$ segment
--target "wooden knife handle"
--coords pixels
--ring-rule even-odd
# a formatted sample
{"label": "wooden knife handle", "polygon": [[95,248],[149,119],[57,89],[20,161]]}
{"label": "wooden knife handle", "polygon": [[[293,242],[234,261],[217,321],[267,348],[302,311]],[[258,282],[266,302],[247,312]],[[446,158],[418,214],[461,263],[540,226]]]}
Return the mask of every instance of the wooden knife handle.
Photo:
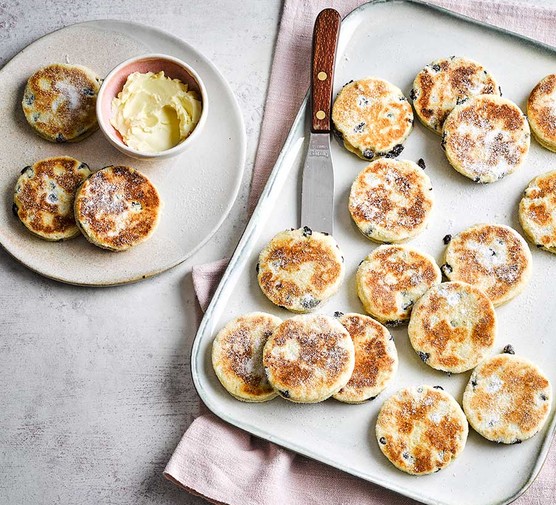
{"label": "wooden knife handle", "polygon": [[312,112],[312,131],[326,133],[331,131],[331,112],[334,70],[337,44],[341,20],[341,16],[336,10],[328,8],[320,12],[315,22],[313,37],[311,88]]}

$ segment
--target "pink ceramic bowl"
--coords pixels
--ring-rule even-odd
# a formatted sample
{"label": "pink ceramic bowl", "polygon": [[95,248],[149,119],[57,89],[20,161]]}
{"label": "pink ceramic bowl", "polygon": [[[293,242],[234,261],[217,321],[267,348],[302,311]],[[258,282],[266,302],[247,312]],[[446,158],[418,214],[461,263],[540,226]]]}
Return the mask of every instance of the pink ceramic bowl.
{"label": "pink ceramic bowl", "polygon": [[[109,142],[121,152],[135,159],[161,159],[175,156],[186,150],[200,135],[206,120],[208,112],[208,100],[205,86],[197,73],[186,63],[174,57],[161,54],[149,54],[128,59],[113,69],[104,80],[97,97],[96,110],[99,127]],[[122,89],[129,75],[135,72],[146,73],[150,71],[156,73],[162,71],[170,78],[177,79],[188,85],[189,89],[197,92],[202,103],[202,110],[200,120],[190,135],[177,145],[165,151],[152,153],[138,151],[127,146],[124,142],[120,134],[110,123],[112,101]]]}

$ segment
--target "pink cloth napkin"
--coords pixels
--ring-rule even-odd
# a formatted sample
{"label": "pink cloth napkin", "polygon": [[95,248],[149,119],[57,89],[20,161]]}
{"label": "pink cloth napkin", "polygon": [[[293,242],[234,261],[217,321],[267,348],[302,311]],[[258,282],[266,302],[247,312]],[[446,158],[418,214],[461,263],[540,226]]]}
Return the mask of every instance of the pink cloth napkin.
{"label": "pink cloth napkin", "polygon": [[[202,496],[212,503],[231,505],[281,505],[340,504],[345,505],[414,504],[414,501],[322,464],[305,458],[268,442],[263,441],[225,423],[212,414],[206,413],[195,420],[182,438],[164,472],[165,477],[193,494]],[[313,24],[318,12],[327,6],[337,9],[343,16],[364,2],[360,0],[285,0],[272,69],[260,139],[252,179],[249,207],[252,211],[272,169],[308,87]],[[556,11],[545,7],[503,2],[495,3],[488,0],[434,0],[430,2],[488,23],[520,33],[552,45],[556,45]],[[514,503],[521,505],[548,505],[556,502],[556,443],[555,443],[539,476],[528,491]],[[193,268],[193,283],[202,309],[205,309],[227,264],[225,260]]]}

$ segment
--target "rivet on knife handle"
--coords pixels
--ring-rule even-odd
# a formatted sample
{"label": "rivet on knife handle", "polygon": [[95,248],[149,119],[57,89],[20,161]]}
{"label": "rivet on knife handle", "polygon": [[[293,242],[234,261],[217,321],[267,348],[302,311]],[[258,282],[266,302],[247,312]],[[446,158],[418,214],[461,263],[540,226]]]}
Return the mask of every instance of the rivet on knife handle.
{"label": "rivet on knife handle", "polygon": [[331,130],[330,118],[332,97],[333,82],[336,48],[341,20],[340,14],[335,9],[325,9],[319,13],[314,27],[311,87],[312,85],[312,131],[325,133]]}

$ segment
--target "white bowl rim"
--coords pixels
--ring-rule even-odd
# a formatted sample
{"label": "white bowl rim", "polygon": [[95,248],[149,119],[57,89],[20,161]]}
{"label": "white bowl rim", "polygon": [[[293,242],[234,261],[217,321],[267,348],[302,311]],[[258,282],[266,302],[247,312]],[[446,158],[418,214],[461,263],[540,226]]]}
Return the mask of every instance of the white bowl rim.
{"label": "white bowl rim", "polygon": [[[141,158],[151,158],[151,159],[175,156],[185,149],[191,143],[191,139],[196,138],[200,132],[208,114],[208,102],[206,89],[204,83],[197,72],[188,64],[176,57],[161,53],[149,53],[126,59],[113,68],[104,78],[98,93],[95,109],[96,109],[97,120],[100,129],[109,141],[125,153],[136,159]],[[104,124],[106,120],[103,115],[101,109],[102,98],[105,88],[105,84],[124,67],[132,63],[147,59],[155,59],[171,61],[185,69],[195,80],[198,84],[201,96],[202,107],[200,119],[189,136],[172,148],[158,152],[149,152],[141,151],[131,148],[122,141],[108,132]],[[110,118],[106,119],[109,123]]]}

